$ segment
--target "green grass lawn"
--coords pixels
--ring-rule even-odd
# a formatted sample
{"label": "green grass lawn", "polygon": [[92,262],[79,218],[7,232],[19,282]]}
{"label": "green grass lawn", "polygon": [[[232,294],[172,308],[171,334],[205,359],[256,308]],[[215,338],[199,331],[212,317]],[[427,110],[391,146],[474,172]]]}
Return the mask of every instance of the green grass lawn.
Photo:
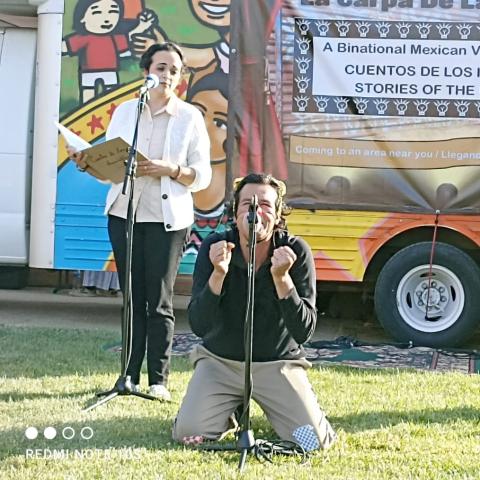
{"label": "green grass lawn", "polygon": [[[192,450],[175,444],[170,439],[171,425],[192,371],[187,359],[174,358],[170,386],[174,401],[168,404],[131,397],[120,397],[86,414],[81,409],[93,401],[94,392],[112,387],[118,375],[120,355],[101,348],[119,338],[110,332],[0,327],[0,479],[221,479],[238,478],[238,454],[234,452],[211,453]],[[366,370],[333,367],[310,370],[309,375],[322,405],[340,438],[331,450],[312,454],[302,466],[291,457],[276,458],[274,464],[262,464],[249,455],[243,478],[252,479],[476,479],[480,479],[480,380],[478,375],[470,376],[458,373],[443,374],[390,369]],[[274,433],[255,405],[252,416],[252,426],[257,438],[274,439]],[[28,440],[24,434],[27,427],[35,427],[39,433],[36,439]],[[46,439],[43,432],[46,427],[55,427],[56,438]]]}

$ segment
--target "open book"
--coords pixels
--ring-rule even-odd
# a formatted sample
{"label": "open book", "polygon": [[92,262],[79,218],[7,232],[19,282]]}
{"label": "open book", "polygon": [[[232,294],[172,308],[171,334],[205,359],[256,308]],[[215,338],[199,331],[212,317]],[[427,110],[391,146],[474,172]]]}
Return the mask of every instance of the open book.
{"label": "open book", "polygon": [[[93,146],[89,143],[62,125],[56,122],[55,124],[64,138],[67,145],[72,147],[78,151],[83,151],[85,154],[85,161],[90,169],[100,176],[114,183],[119,183],[123,182],[125,171],[125,163],[128,158],[130,145],[120,137],[97,144]],[[137,151],[137,160],[146,160],[146,156]]]}

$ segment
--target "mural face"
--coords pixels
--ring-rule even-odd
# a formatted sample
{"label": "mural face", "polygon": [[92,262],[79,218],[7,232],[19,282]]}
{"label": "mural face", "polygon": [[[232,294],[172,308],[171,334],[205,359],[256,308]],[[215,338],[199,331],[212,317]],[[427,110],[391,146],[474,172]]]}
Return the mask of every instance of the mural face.
{"label": "mural face", "polygon": [[196,207],[203,212],[213,212],[218,209],[223,210],[223,202],[225,194],[226,160],[227,114],[228,101],[219,90],[206,90],[195,93],[190,100],[203,114],[211,142],[211,151],[212,179],[208,188],[193,195]]}
{"label": "mural face", "polygon": [[213,165],[226,161],[226,156],[225,145],[227,134],[227,113],[228,101],[219,90],[213,90],[211,91],[203,91],[198,93],[191,99],[191,103],[197,107],[203,114],[211,142],[211,162]]}
{"label": "mural face", "polygon": [[190,0],[190,3],[192,10],[196,16],[202,23],[215,27],[229,28],[230,24],[230,0],[211,0],[207,1],[195,0]]}
{"label": "mural face", "polygon": [[84,26],[84,27],[87,32],[100,35],[109,33],[113,31],[117,25],[120,19],[120,6],[115,0],[101,0],[94,3],[87,8],[83,17],[80,21]]}

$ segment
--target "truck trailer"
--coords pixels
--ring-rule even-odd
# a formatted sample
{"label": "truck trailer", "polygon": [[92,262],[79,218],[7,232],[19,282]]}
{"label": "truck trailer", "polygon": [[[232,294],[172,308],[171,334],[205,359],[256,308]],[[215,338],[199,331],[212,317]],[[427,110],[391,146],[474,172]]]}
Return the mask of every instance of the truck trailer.
{"label": "truck trailer", "polygon": [[460,345],[471,337],[480,321],[480,216],[480,139],[480,68],[477,64],[480,53],[479,4],[472,0],[70,0],[0,1],[0,164],[2,171],[0,182],[0,280],[9,285],[24,286],[29,267],[65,270],[115,270],[103,212],[107,186],[78,171],[67,155],[64,141],[55,125],[57,121],[92,144],[103,142],[107,125],[117,104],[137,96],[143,80],[137,59],[152,43],[170,40],[183,46],[188,64],[176,93],[202,110],[210,137],[213,178],[209,188],[195,195],[196,219],[179,274],[191,275],[200,243],[209,233],[228,227],[228,204],[233,179],[260,170],[287,181],[288,229],[306,239],[314,255],[320,300],[329,291],[353,290],[373,301],[376,316],[385,329],[399,341],[438,347]]}

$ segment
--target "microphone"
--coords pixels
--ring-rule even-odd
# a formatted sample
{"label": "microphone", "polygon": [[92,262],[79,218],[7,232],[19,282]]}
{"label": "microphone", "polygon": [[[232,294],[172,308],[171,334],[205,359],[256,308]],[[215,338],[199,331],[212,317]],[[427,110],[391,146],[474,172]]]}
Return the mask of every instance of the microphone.
{"label": "microphone", "polygon": [[248,223],[250,224],[255,223],[253,224],[258,224],[259,220],[258,219],[258,199],[257,195],[254,194],[251,199],[248,212]]}
{"label": "microphone", "polygon": [[143,85],[140,89],[140,94],[145,94],[150,89],[158,87],[160,83],[160,81],[157,75],[153,74],[148,74],[145,78],[144,84]]}

